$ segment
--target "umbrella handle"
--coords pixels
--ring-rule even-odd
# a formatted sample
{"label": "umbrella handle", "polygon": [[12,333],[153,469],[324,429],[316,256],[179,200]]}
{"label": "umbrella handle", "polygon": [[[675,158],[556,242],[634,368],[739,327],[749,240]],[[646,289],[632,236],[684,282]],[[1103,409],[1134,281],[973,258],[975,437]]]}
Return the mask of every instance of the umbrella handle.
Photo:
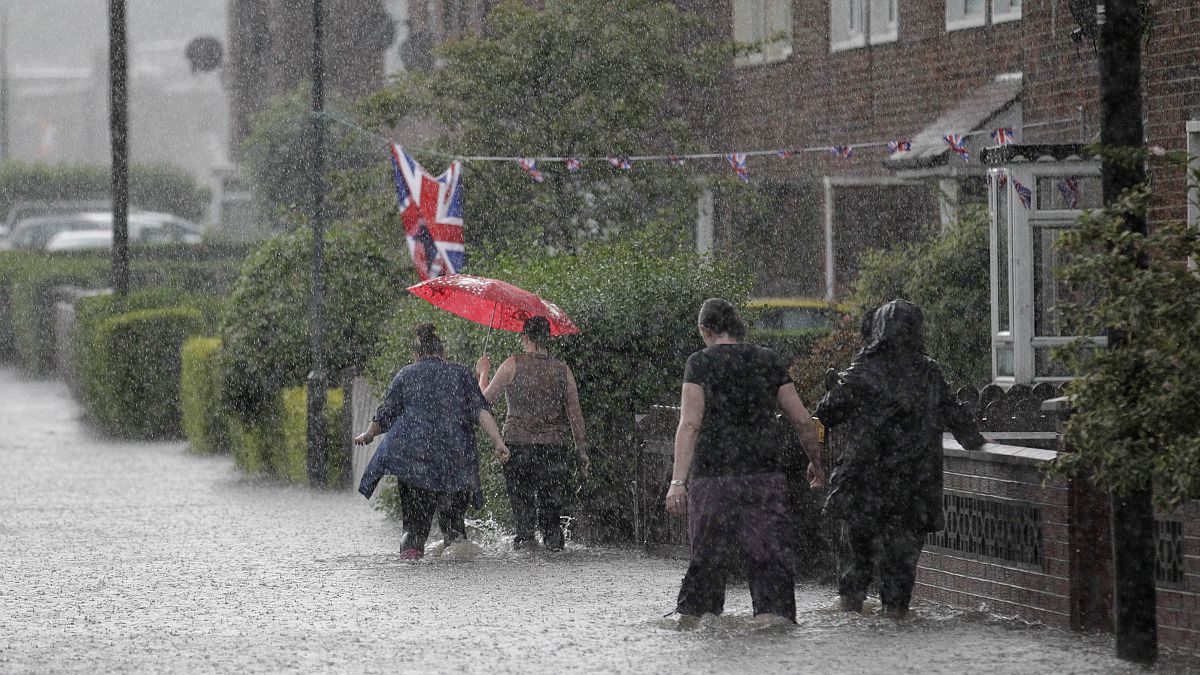
{"label": "umbrella handle", "polygon": [[483,356],[486,356],[488,352],[488,346],[490,342],[490,337],[492,333],[494,325],[494,321],[496,310],[496,303],[493,303],[493,309],[488,326],[488,331],[485,337],[485,342],[483,352]]}

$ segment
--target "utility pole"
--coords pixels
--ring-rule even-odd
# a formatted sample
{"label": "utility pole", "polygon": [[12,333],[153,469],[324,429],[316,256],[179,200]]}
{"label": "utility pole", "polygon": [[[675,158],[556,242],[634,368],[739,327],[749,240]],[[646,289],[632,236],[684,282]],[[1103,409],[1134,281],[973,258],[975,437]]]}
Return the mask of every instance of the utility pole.
{"label": "utility pole", "polygon": [[[1117,657],[1147,664],[1156,661],[1157,643],[1155,568],[1156,564],[1156,535],[1151,485],[1147,485],[1126,495],[1111,494],[1114,585],[1114,622]],[[1144,27],[1138,0],[1097,0],[1096,10],[1099,38],[1099,61],[1101,120],[1101,144],[1111,150],[1133,150],[1145,147],[1141,74],[1141,43]],[[1102,182],[1105,205],[1115,203],[1123,191],[1144,182],[1146,178],[1144,165],[1105,155],[1102,164]],[[1131,232],[1145,234],[1148,228],[1143,214],[1124,214],[1125,225]],[[1109,348],[1120,346],[1128,338],[1123,331],[1109,330]],[[1144,267],[1150,263],[1141,255],[1135,263]]]}
{"label": "utility pole", "polygon": [[109,65],[110,99],[111,177],[113,232],[111,285],[115,293],[123,299],[127,294],[129,278],[128,243],[128,110],[126,24],[125,0],[109,0]]}
{"label": "utility pole", "polygon": [[326,428],[324,410],[326,401],[327,377],[324,361],[324,302],[325,280],[324,257],[324,203],[325,199],[324,166],[325,121],[324,116],[323,21],[323,0],[313,0],[312,83],[312,111],[311,118],[313,138],[310,166],[313,195],[312,230],[312,272],[311,329],[312,367],[307,380],[307,473],[310,486],[321,487],[325,486],[326,446]]}

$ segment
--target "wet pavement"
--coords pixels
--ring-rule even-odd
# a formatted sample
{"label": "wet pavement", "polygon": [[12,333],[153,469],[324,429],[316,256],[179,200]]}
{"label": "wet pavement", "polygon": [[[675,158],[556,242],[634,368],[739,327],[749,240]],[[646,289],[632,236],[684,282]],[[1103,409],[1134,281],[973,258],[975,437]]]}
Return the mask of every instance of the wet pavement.
{"label": "wet pavement", "polygon": [[[824,586],[798,588],[799,627],[762,627],[750,621],[746,587],[731,587],[727,616],[692,633],[676,633],[662,616],[671,609],[684,563],[650,558],[636,551],[570,547],[564,554],[516,553],[488,530],[476,534],[483,552],[475,557],[429,557],[416,564],[398,560],[399,528],[354,493],[322,493],[244,478],[228,458],[191,455],[183,442],[133,443],[100,438],[82,424],[63,384],[24,381],[12,369],[0,369],[0,672],[366,672],[543,673],[582,672],[862,673],[866,672],[1111,673],[1143,671],[1113,658],[1110,638],[1071,634],[976,613],[920,604],[906,622],[831,613],[834,591]],[[1160,672],[1200,672],[1196,661],[1171,656],[1155,669]]]}

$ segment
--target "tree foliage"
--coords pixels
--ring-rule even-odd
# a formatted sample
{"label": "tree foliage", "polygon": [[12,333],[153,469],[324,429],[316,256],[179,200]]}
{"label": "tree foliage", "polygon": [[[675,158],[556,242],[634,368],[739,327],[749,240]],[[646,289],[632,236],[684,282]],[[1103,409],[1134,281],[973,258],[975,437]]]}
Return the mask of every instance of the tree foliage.
{"label": "tree foliage", "polygon": [[948,380],[959,385],[981,386],[990,380],[989,250],[986,212],[981,208],[968,208],[958,225],[947,232],[920,242],[905,243],[891,249],[871,251],[864,257],[855,289],[856,320],[868,308],[901,297],[916,303],[924,312],[927,351],[940,363]]}
{"label": "tree foliage", "polygon": [[[518,0],[509,0],[488,11],[484,35],[447,43],[440,49],[443,67],[411,84],[428,92],[431,111],[448,130],[439,147],[452,153],[515,156],[607,157],[645,153],[683,153],[700,147],[694,124],[704,113],[702,91],[712,85],[733,51],[703,38],[708,28],[698,16],[680,10],[673,3],[639,0],[592,2],[585,0],[549,0],[539,8]],[[629,173],[595,160],[571,175],[561,163],[540,167],[546,182],[537,184],[510,163],[471,163],[466,200],[468,245],[492,241],[519,246],[530,241],[567,249],[590,237],[605,236],[652,221],[667,221],[683,232],[694,219],[697,182],[690,167],[670,167],[664,162],[638,162]]]}
{"label": "tree foliage", "polygon": [[1200,427],[1195,420],[1200,398],[1200,278],[1184,261],[1200,259],[1200,233],[1181,222],[1158,223],[1148,235],[1131,231],[1126,221],[1131,214],[1145,215],[1151,191],[1144,185],[1128,191],[1102,211],[1086,211],[1075,228],[1063,235],[1058,246],[1069,256],[1059,278],[1070,287],[1086,289],[1086,301],[1065,305],[1066,316],[1080,335],[1108,335],[1111,343],[1101,350],[1086,340],[1077,343],[1064,354],[1079,376],[1067,386],[1074,412],[1066,424],[1065,439],[1074,452],[1060,454],[1056,469],[1087,476],[1101,486],[1123,494],[1153,486],[1160,506],[1170,507],[1200,495]]}

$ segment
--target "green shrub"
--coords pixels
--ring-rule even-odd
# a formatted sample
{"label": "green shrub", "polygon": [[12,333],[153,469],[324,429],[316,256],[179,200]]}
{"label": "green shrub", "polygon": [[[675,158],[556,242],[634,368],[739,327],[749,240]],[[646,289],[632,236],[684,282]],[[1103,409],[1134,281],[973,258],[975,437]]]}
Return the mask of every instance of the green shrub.
{"label": "green shrub", "polygon": [[810,353],[815,343],[834,332],[828,328],[808,328],[810,329],[792,330],[752,329],[747,339],[751,342],[760,346],[770,348],[779,354],[786,364],[803,357]]}
{"label": "green shrub", "polygon": [[[11,161],[0,166],[0,213],[6,213],[13,204],[20,201],[57,201],[108,200],[111,194],[111,176],[107,167],[63,164],[57,165]],[[184,170],[168,165],[135,165],[130,168],[129,200],[132,207],[147,210],[168,212],[193,220],[201,220],[207,211],[210,193]]]}
{"label": "green shrub", "polygon": [[220,405],[220,373],[217,353],[220,347],[220,339],[196,337],[186,341],[182,347],[181,356],[180,400],[182,411],[182,426],[191,449],[195,452],[207,454],[228,452],[230,443],[227,417]]}
{"label": "green shrub", "polygon": [[94,288],[102,286],[107,276],[107,266],[94,261],[73,260],[52,263],[44,256],[30,256],[21,275],[15,279],[11,287],[9,316],[15,352],[23,368],[31,374],[40,375],[48,373],[53,369],[55,356],[54,317],[55,288],[61,286],[78,286]]}
{"label": "green shrub", "polygon": [[[248,258],[232,292],[221,324],[223,385],[223,399],[228,407],[242,415],[255,416],[278,389],[303,384],[310,367],[311,234],[304,231],[268,240]],[[325,305],[325,362],[331,374],[346,367],[361,366],[372,352],[381,326],[394,298],[403,294],[405,283],[399,264],[385,256],[381,248],[361,234],[336,229],[327,236],[325,255],[327,267]]]}
{"label": "green shrub", "polygon": [[[70,285],[103,289],[109,282],[111,264],[108,252],[84,252],[68,254],[15,251],[0,252],[0,360],[18,360],[28,372],[38,375],[48,373],[54,364],[53,313],[54,290],[56,286]],[[180,247],[155,247],[156,254],[143,257],[134,250],[130,273],[131,297],[141,289],[160,287],[188,296],[186,302],[178,301],[172,304],[189,304],[202,309],[206,318],[215,320],[221,300],[218,296],[227,295],[236,279],[244,247],[213,247],[206,255],[192,259],[178,258]],[[219,253],[236,257],[230,258],[205,257]],[[156,307],[171,303],[156,303]]]}
{"label": "green shrub", "polygon": [[864,257],[856,284],[857,322],[863,309],[900,297],[910,300],[923,309],[927,352],[942,365],[947,380],[957,385],[983,386],[991,380],[990,345],[989,251],[986,213],[980,207],[965,210],[961,223],[944,234],[919,243],[909,243],[884,251],[873,251]]}
{"label": "green shrub", "polygon": [[270,459],[274,444],[279,442],[278,436],[281,416],[277,395],[274,400],[266,402],[257,418],[247,419],[237,415],[228,415],[227,420],[230,436],[230,449],[236,466],[245,473],[252,475],[267,475],[270,471]]}
{"label": "green shrub", "polygon": [[[269,457],[271,469],[274,474],[292,483],[307,485],[307,387],[292,387],[282,391],[282,426],[278,442],[272,445]],[[327,485],[333,487],[343,487],[349,479],[350,469],[350,456],[346,447],[341,442],[344,433],[343,394],[341,389],[328,390],[324,413],[326,422],[326,455],[325,472]]]}
{"label": "green shrub", "polygon": [[[706,297],[721,296],[740,304],[748,293],[746,277],[731,265],[633,237],[617,241],[591,244],[575,255],[502,255],[482,260],[471,273],[504,279],[555,302],[571,316],[581,333],[552,339],[551,351],[571,366],[578,382],[593,459],[592,476],[580,494],[593,525],[593,536],[614,539],[632,531],[631,501],[628,492],[635,461],[632,439],[633,416],[656,404],[677,404],[686,356],[703,346],[695,325],[700,304]],[[412,296],[398,302],[384,332],[379,356],[371,362],[371,380],[382,388],[398,368],[410,360],[411,327],[420,321],[436,322],[452,359],[472,365],[488,339],[486,328],[441,311]],[[489,349],[495,364],[519,349],[514,335],[496,332],[491,336]],[[485,495],[490,504],[507,503],[502,480],[488,480],[485,460]]]}
{"label": "green shrub", "polygon": [[96,360],[95,371],[101,375],[101,381],[88,386],[97,393],[90,409],[97,424],[104,430],[117,436],[139,438],[178,436],[181,430],[180,388],[180,350],[186,338],[203,332],[203,318],[198,310],[191,308],[166,308],[134,311],[103,320],[96,329],[92,358]]}

